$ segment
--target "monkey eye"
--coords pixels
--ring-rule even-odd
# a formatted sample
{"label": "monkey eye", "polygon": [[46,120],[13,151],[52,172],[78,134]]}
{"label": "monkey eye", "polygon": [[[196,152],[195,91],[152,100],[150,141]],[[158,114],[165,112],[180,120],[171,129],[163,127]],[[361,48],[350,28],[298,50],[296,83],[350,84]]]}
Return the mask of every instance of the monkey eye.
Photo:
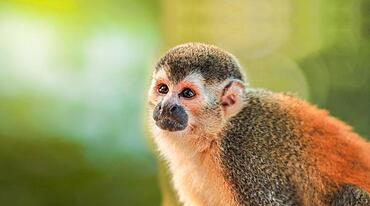
{"label": "monkey eye", "polygon": [[191,98],[195,96],[195,92],[191,89],[189,88],[185,88],[180,94],[180,96],[187,98]]}
{"label": "monkey eye", "polygon": [[158,88],[158,92],[162,94],[167,94],[169,90],[167,85],[165,84],[160,84],[160,86]]}

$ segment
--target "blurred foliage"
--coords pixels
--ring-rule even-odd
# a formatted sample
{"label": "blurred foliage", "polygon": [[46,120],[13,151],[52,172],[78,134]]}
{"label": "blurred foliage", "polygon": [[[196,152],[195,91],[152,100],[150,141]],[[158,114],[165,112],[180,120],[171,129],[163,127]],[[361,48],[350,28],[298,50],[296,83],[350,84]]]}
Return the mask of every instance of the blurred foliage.
{"label": "blurred foliage", "polygon": [[154,1],[79,1],[69,0],[63,1],[39,0],[0,1],[0,186],[0,205],[158,205],[160,201],[157,172],[154,159],[147,147],[143,122],[147,70],[157,45],[158,3]]}
{"label": "blurred foliage", "polygon": [[229,1],[217,0],[190,1],[172,0],[90,0],[2,0],[0,4],[0,205],[158,205],[161,201],[165,206],[176,205],[176,197],[168,181],[169,175],[164,162],[160,161],[157,167],[145,126],[145,98],[152,64],[164,51],[178,44],[191,41],[212,43],[233,53],[245,68],[251,86],[265,88],[275,91],[290,91],[325,109],[351,125],[365,138],[369,138],[370,17],[370,2],[366,0],[324,0],[298,1],[288,0],[266,1],[242,0]]}
{"label": "blurred foliage", "polygon": [[[82,151],[84,150],[80,145],[59,137],[41,137],[33,138],[28,135],[26,138],[20,137],[5,137],[0,135],[0,160],[1,164],[0,177],[0,199],[1,205],[12,205],[17,206],[28,205],[32,206],[49,205],[82,205],[146,205],[148,200],[154,201],[158,201],[158,191],[148,189],[148,185],[156,185],[156,178],[152,175],[147,174],[142,170],[147,166],[128,157],[119,159],[111,160],[109,167],[103,169],[99,169],[93,164],[87,161]],[[136,197],[140,194],[140,198]]]}

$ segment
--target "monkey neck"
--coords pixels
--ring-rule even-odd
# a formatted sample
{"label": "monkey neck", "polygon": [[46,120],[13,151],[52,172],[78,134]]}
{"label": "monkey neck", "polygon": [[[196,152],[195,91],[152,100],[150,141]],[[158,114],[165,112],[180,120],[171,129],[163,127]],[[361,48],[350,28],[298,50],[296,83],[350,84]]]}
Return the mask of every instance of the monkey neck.
{"label": "monkey neck", "polygon": [[159,135],[158,138],[155,138],[160,151],[167,161],[171,172],[174,186],[180,198],[180,202],[187,203],[184,205],[236,205],[230,187],[226,182],[221,169],[219,154],[220,149],[217,141],[215,135],[205,134],[194,134],[183,136],[178,136],[164,132]]}
{"label": "monkey neck", "polygon": [[171,159],[171,157],[177,154],[183,154],[189,157],[195,157],[200,156],[209,152],[212,148],[216,146],[217,142],[217,134],[205,133],[190,133],[190,132],[179,134],[171,132],[160,130],[156,132],[157,134],[155,139],[160,151],[162,152],[165,157]]}

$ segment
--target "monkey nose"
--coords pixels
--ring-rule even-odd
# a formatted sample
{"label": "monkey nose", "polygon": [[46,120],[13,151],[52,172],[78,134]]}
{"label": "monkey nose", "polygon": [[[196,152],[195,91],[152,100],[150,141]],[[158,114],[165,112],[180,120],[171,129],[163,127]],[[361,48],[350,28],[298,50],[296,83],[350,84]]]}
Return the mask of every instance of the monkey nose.
{"label": "monkey nose", "polygon": [[172,105],[169,109],[169,114],[172,115],[173,115],[179,112],[180,108],[180,106],[176,104]]}
{"label": "monkey nose", "polygon": [[156,123],[160,128],[171,131],[176,131],[185,129],[187,125],[188,119],[186,112],[182,106],[178,104],[170,104],[166,103],[164,104],[158,104],[155,108],[153,112],[153,118],[156,122]]}

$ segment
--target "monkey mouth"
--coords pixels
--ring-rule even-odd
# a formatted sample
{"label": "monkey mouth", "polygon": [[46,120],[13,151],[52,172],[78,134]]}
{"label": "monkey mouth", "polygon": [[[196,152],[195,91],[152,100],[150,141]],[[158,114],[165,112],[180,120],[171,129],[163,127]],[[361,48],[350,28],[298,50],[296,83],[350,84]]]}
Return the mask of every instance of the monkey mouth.
{"label": "monkey mouth", "polygon": [[167,130],[172,132],[184,130],[187,126],[187,123],[182,123],[172,119],[168,118],[164,118],[156,121],[156,125],[160,128],[164,130]]}

